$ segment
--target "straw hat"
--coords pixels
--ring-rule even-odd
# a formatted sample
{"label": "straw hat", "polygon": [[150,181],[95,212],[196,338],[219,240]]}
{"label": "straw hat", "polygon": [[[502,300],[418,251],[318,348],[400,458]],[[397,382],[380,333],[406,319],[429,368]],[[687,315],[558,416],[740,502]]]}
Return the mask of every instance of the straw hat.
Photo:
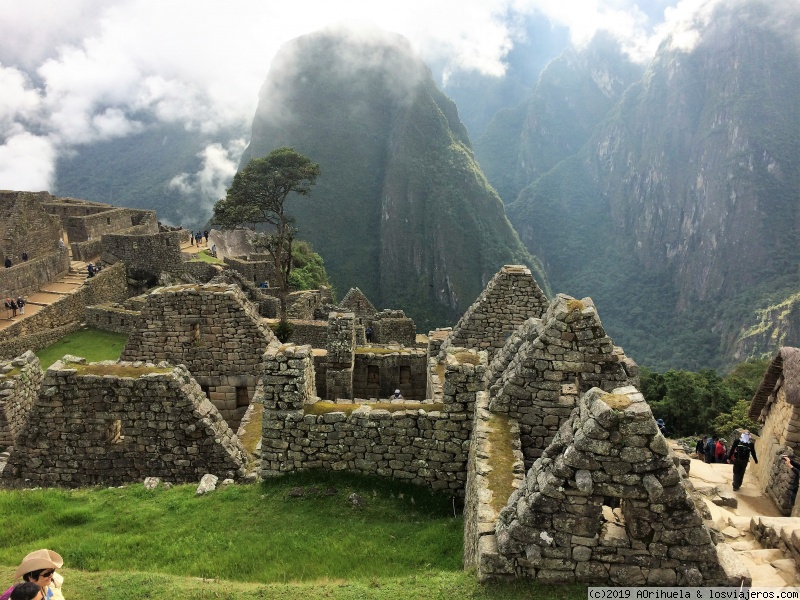
{"label": "straw hat", "polygon": [[19,578],[30,572],[43,569],[55,569],[63,567],[63,558],[57,553],[53,551],[45,549],[41,549],[27,554],[16,571],[14,577]]}

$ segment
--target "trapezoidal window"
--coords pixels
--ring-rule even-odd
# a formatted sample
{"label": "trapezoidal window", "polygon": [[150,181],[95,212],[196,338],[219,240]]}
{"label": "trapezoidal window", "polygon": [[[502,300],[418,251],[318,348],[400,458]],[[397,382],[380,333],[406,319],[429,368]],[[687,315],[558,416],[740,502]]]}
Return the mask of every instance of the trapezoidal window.
{"label": "trapezoidal window", "polygon": [[374,365],[367,365],[367,383],[369,384],[380,385],[380,370],[378,366]]}
{"label": "trapezoidal window", "polygon": [[246,407],[250,405],[250,400],[247,387],[236,387],[236,404],[237,408]]}
{"label": "trapezoidal window", "polygon": [[399,366],[399,384],[411,384],[411,370],[410,366]]}
{"label": "trapezoidal window", "polygon": [[106,442],[110,444],[121,444],[124,440],[124,438],[121,420],[113,420],[108,423],[105,435]]}

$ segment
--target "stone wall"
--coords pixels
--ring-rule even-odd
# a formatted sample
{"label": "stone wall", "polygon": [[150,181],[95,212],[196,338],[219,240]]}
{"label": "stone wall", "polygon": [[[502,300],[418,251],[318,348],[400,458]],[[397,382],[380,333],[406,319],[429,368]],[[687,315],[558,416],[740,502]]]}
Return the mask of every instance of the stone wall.
{"label": "stone wall", "polygon": [[70,246],[72,253],[72,259],[85,262],[89,262],[94,260],[102,254],[102,243],[100,237],[89,241],[79,242],[71,242]]}
{"label": "stone wall", "polygon": [[520,424],[523,451],[528,468],[549,444],[559,427],[570,415],[580,393],[592,387],[608,390],[625,385],[638,383],[636,365],[628,359],[606,334],[590,298],[578,300],[559,293],[543,316],[541,327],[531,325],[524,328],[523,342],[511,335],[507,343],[514,350],[503,349],[494,357],[502,361],[505,356],[513,356],[501,376],[496,378],[490,389],[491,412],[507,414]]}
{"label": "stone wall", "polygon": [[65,325],[53,328],[48,328],[39,332],[26,335],[22,337],[16,337],[0,342],[0,359],[18,356],[29,350],[36,352],[51,345],[64,336],[74,332],[82,328],[82,323],[78,321],[73,321]]}
{"label": "stone wall", "polygon": [[453,329],[450,338],[445,342],[444,347],[451,345],[469,348],[486,349],[491,360],[515,329],[530,317],[540,318],[548,306],[548,300],[533,277],[530,270],[523,266],[506,265],[495,275],[473,305],[469,307]]}
{"label": "stone wall", "polygon": [[413,402],[379,404],[371,403],[337,403],[319,402],[314,393],[313,355],[310,346],[289,346],[269,349],[265,356],[263,438],[262,443],[262,473],[265,477],[312,468],[349,471],[401,479],[462,495],[465,487],[467,457],[474,405],[485,374],[486,356],[462,350],[447,356],[445,393],[443,405]]}
{"label": "stone wall", "polygon": [[506,504],[511,493],[522,485],[525,473],[519,437],[518,424],[513,420],[500,415],[493,415],[488,410],[489,397],[486,392],[478,393],[469,452],[464,511],[464,569],[475,569],[479,581],[495,578],[501,574],[506,576],[515,574],[514,563],[499,554],[495,533],[495,527],[501,510]]}
{"label": "stone wall", "polygon": [[9,256],[14,266],[22,262],[21,255],[25,252],[31,260],[52,254],[58,250],[58,241],[61,235],[61,223],[58,218],[48,214],[41,205],[41,199],[50,195],[45,192],[36,193],[26,192],[2,191],[0,195],[0,264],[4,264],[5,258]]}
{"label": "stone wall", "polygon": [[127,363],[98,363],[89,365],[58,361],[46,373],[41,391],[33,405],[27,426],[19,435],[0,479],[5,486],[28,487],[80,487],[94,485],[118,485],[141,481],[146,477],[160,477],[171,482],[197,482],[206,472],[225,477],[242,478],[245,471],[245,453],[238,440],[186,369],[165,364],[137,366]]}
{"label": "stone wall", "polygon": [[220,274],[222,268],[218,265],[208,263],[198,260],[189,260],[183,262],[181,266],[181,270],[191,275],[198,281],[202,283],[206,283],[209,282]]}
{"label": "stone wall", "polygon": [[257,379],[262,371],[262,355],[270,344],[280,344],[238,287],[231,285],[179,285],[157,289],[148,295],[142,308],[140,318],[122,353],[122,360],[156,362],[164,361],[186,365],[211,400],[231,426],[236,429],[253,396]]}
{"label": "stone wall", "polygon": [[100,211],[94,211],[90,214],[79,216],[75,215],[61,218],[71,242],[80,242],[98,239],[103,235],[122,232],[139,225],[138,235],[159,233],[154,211],[144,211],[126,208],[109,207],[104,210]]}
{"label": "stone wall", "polygon": [[327,321],[314,320],[310,321],[302,320],[292,320],[291,324],[293,329],[290,339],[290,342],[296,345],[309,345],[315,348],[327,348],[328,325]]}
{"label": "stone wall", "polygon": [[[70,294],[60,298],[52,304],[0,331],[0,358],[9,358],[19,354],[19,346],[15,342],[7,345],[4,342],[18,341],[29,336],[37,336],[44,333],[48,336],[48,332],[73,324],[79,324],[84,321],[87,306],[112,302],[122,302],[127,298],[128,290],[124,265],[114,265],[104,269],[94,277],[86,280],[83,285]],[[29,347],[33,348],[35,344],[31,343]]]}
{"label": "stone wall", "polygon": [[384,310],[376,314],[367,322],[372,325],[374,334],[373,339],[374,343],[386,344],[395,343],[410,347],[416,346],[416,328],[413,320],[405,316],[404,312],[400,310]]}
{"label": "stone wall", "polygon": [[6,448],[14,445],[14,441],[23,430],[27,421],[29,413],[39,392],[43,377],[38,358],[31,351],[30,350],[10,361],[0,362],[0,448]]}
{"label": "stone wall", "polygon": [[[631,386],[607,393],[595,387],[582,396],[578,407],[525,477],[524,484],[512,494],[497,523],[495,532],[500,555],[513,562],[515,576],[530,577],[542,583],[580,582],[600,585],[651,586],[739,585],[742,581],[731,581],[721,565],[714,543],[682,481],[682,477],[643,397]],[[503,571],[498,577],[509,576]]]}
{"label": "stone wall", "polygon": [[371,319],[377,314],[377,310],[360,289],[356,287],[349,290],[345,295],[339,305],[341,312],[352,312],[359,319],[363,322]]}
{"label": "stone wall", "polygon": [[247,280],[257,285],[264,281],[275,282],[275,275],[274,262],[267,260],[250,260],[246,257],[234,257],[226,256],[224,259],[225,264],[239,273]]}
{"label": "stone wall", "polygon": [[87,326],[102,330],[127,334],[131,333],[140,315],[140,311],[134,311],[126,309],[119,305],[104,304],[86,307],[85,321]]}
{"label": "stone wall", "polygon": [[327,346],[327,361],[326,382],[327,398],[331,400],[353,398],[353,368],[356,345],[355,328],[355,315],[351,313],[330,313],[328,321]]}
{"label": "stone wall", "polygon": [[353,371],[353,398],[389,398],[399,388],[402,395],[407,400],[422,400],[427,397],[428,363],[426,350],[399,349],[386,353],[389,349],[368,347],[356,349]]}
{"label": "stone wall", "polygon": [[180,243],[180,234],[176,232],[165,232],[148,235],[107,234],[102,236],[102,261],[108,263],[124,262],[128,272],[140,279],[144,276],[157,277],[161,272],[177,273],[184,272],[184,260],[181,254]]}
{"label": "stone wall", "polygon": [[59,279],[69,272],[70,259],[67,251],[57,249],[47,254],[22,262],[17,262],[9,268],[0,268],[0,293],[4,297],[11,296],[15,298],[21,295],[29,295],[35,293],[42,287]]}
{"label": "stone wall", "polygon": [[771,498],[782,514],[787,516],[791,514],[793,505],[790,491],[793,475],[780,458],[783,453],[800,454],[800,445],[797,432],[800,427],[800,407],[793,406],[787,402],[784,388],[781,384],[765,412],[766,416],[759,436],[755,438],[756,455],[760,458],[758,464],[751,462],[749,469],[758,481],[760,490]]}

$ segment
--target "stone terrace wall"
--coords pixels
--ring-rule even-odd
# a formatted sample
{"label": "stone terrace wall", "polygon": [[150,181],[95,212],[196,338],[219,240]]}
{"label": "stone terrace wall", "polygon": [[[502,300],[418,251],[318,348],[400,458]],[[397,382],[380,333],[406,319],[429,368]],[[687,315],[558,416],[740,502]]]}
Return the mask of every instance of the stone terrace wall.
{"label": "stone terrace wall", "polygon": [[0,447],[9,447],[14,445],[14,441],[23,429],[27,420],[29,413],[39,392],[43,377],[38,358],[30,350],[10,361],[0,362]]}
{"label": "stone terrace wall", "polygon": [[453,329],[452,334],[442,347],[453,346],[488,350],[490,361],[496,352],[503,346],[508,336],[529,317],[540,318],[549,305],[548,300],[533,277],[530,270],[523,266],[506,265],[495,275],[473,305],[469,307]]}
{"label": "stone terrace wall", "polygon": [[46,373],[41,392],[35,401],[28,424],[20,435],[0,478],[4,485],[22,487],[78,487],[94,485],[118,485],[140,481],[149,476],[160,477],[171,482],[196,482],[207,472],[223,477],[242,478],[245,471],[245,453],[238,440],[186,369],[167,365],[135,367],[124,363],[83,365],[58,361]]}
{"label": "stone terrace wall", "polygon": [[[605,585],[666,586],[739,585],[741,581],[731,581],[725,573],[709,533],[682,480],[666,442],[660,434],[647,403],[634,387],[625,387],[608,394],[595,387],[581,397],[580,404],[542,456],[527,473],[524,484],[513,493],[496,526],[497,546],[501,555],[513,561],[516,575],[534,578],[543,583],[580,582]],[[621,500],[619,515],[614,515],[606,499]]]}
{"label": "stone terrace wall", "polygon": [[131,333],[140,315],[140,311],[134,311],[126,309],[119,305],[105,305],[90,306],[86,308],[85,322],[87,326],[102,330],[127,334]]}
{"label": "stone terrace wall", "polygon": [[401,479],[443,490],[447,489],[462,497],[466,479],[466,463],[472,425],[471,418],[477,394],[482,389],[486,357],[465,351],[448,356],[443,410],[432,404],[403,402],[395,412],[371,408],[369,404],[319,403],[313,393],[313,359],[310,346],[271,348],[265,355],[263,439],[262,444],[262,473],[265,477],[306,469],[344,470]]}
{"label": "stone terrace wall", "polygon": [[102,242],[100,238],[96,238],[89,241],[79,242],[71,242],[70,244],[73,260],[88,262],[93,260],[100,256],[102,252]]}
{"label": "stone terrace wall", "polygon": [[528,468],[549,444],[559,427],[569,416],[577,401],[579,393],[593,386],[607,390],[637,382],[635,363],[629,360],[605,333],[591,299],[577,300],[559,293],[543,317],[541,329],[536,325],[525,328],[526,338],[521,345],[515,335],[509,338],[508,345],[517,348],[512,351],[501,351],[498,357],[513,356],[508,366],[490,387],[491,407],[492,412],[507,414],[520,423],[523,450]]}
{"label": "stone terrace wall", "polygon": [[399,350],[390,353],[376,352],[374,348],[361,348],[356,350],[353,372],[353,398],[388,398],[393,394],[395,389],[399,389],[406,400],[422,400],[426,398],[428,374],[428,359],[426,350],[413,350],[409,349]]}
{"label": "stone terrace wall", "polygon": [[19,338],[14,338],[0,342],[0,359],[18,356],[28,350],[36,352],[51,345],[64,336],[74,332],[82,328],[82,322],[74,321],[62,326],[48,329]]}
{"label": "stone terrace wall", "polygon": [[50,253],[24,262],[15,262],[11,268],[0,268],[0,294],[9,295],[16,297],[22,295],[29,295],[36,292],[42,287],[59,279],[69,272],[70,260],[67,250],[55,250]]}
{"label": "stone terrace wall", "polygon": [[[122,232],[138,225],[145,225],[144,230],[139,230],[138,234],[152,234],[159,233],[154,211],[142,211],[134,209],[109,207],[111,208],[82,216],[69,216],[63,219],[70,241],[80,242],[97,239],[104,235],[113,233]],[[153,218],[147,218],[148,213]]]}
{"label": "stone terrace wall", "polygon": [[515,575],[514,562],[501,556],[497,548],[495,529],[500,510],[504,507],[511,493],[522,485],[524,478],[524,465],[520,445],[518,424],[511,419],[491,414],[488,410],[488,393],[480,392],[477,398],[469,453],[467,481],[464,510],[464,569],[474,568],[480,582],[501,575]]}
{"label": "stone terrace wall", "polygon": [[173,364],[186,365],[228,422],[236,428],[254,394],[256,382],[262,371],[262,355],[270,344],[280,344],[238,287],[231,285],[179,285],[157,289],[147,296],[140,318],[122,353],[122,360],[157,362],[165,360]]}
{"label": "stone terrace wall", "polygon": [[[77,326],[84,321],[87,306],[112,302],[122,302],[127,298],[128,290],[124,265],[120,264],[105,268],[93,278],[89,279],[79,288],[70,294],[62,297],[52,304],[0,331],[0,358],[9,358],[19,354],[19,341],[23,343],[23,350],[36,347],[34,340],[49,339],[52,331],[67,326]],[[32,336],[30,344],[25,338]],[[45,334],[43,338],[40,334]]]}

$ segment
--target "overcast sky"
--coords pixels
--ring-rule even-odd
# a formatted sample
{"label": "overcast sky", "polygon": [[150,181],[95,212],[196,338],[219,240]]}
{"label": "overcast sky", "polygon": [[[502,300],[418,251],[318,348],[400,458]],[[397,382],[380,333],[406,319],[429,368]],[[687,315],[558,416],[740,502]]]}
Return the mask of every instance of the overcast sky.
{"label": "overcast sky", "polygon": [[[212,132],[233,126],[246,133],[271,61],[278,48],[290,39],[335,23],[369,23],[407,36],[424,61],[441,65],[440,81],[449,73],[472,70],[502,78],[505,55],[519,40],[525,19],[547,17],[556,26],[567,27],[576,46],[586,42],[599,29],[610,30],[639,61],[651,57],[658,42],[677,26],[686,31],[693,15],[722,0],[395,0],[295,0],[291,2],[256,0],[59,0],[0,0],[0,189],[45,190],[53,189],[55,159],[78,144],[131,135],[154,119]],[[240,138],[208,146],[201,155],[208,173],[184,174],[174,182],[189,191],[204,176],[224,191],[246,141]],[[682,37],[691,43],[691,30]]]}

